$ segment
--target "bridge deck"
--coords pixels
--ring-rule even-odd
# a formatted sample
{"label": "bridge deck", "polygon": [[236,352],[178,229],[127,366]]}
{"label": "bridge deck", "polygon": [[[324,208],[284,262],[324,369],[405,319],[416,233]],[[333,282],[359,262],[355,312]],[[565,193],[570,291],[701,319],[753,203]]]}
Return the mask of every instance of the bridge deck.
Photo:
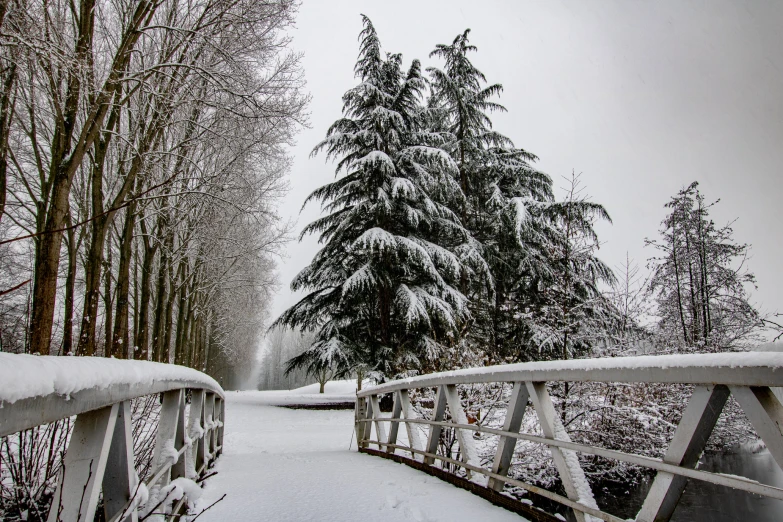
{"label": "bridge deck", "polygon": [[524,519],[454,486],[403,465],[356,452],[356,442],[348,449],[353,430],[353,410],[297,410],[271,406],[276,402],[286,402],[278,392],[227,392],[226,417],[232,429],[226,430],[223,455],[216,464],[217,476],[209,479],[201,506],[207,505],[226,493],[227,497],[203,514],[199,519],[205,522],[274,520],[279,521],[441,521],[484,520],[519,522]]}

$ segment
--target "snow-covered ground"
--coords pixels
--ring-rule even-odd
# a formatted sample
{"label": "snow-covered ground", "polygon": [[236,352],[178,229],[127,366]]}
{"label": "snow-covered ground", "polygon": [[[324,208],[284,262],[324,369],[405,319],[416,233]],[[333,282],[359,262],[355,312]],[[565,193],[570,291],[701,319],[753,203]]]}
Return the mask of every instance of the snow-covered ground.
{"label": "snow-covered ground", "polygon": [[[306,404],[317,405],[321,404],[355,402],[356,396],[356,381],[337,380],[326,383],[324,395],[319,393],[319,384],[317,383],[292,390],[254,391],[246,391],[241,393],[244,401],[255,401],[269,405],[299,405]],[[227,392],[231,394],[236,392]]]}
{"label": "snow-covered ground", "polygon": [[323,521],[472,521],[481,520],[520,522],[521,518],[465,491],[409,467],[376,457],[358,453],[353,435],[353,412],[344,410],[295,410],[273,406],[282,403],[302,404],[305,398],[341,402],[347,397],[353,398],[353,390],[348,384],[332,383],[323,396],[306,388],[289,392],[227,392],[224,455],[216,463],[217,475],[208,480],[201,506],[209,505],[226,493],[226,498],[204,513],[198,520],[206,522],[274,521],[278,522]]}

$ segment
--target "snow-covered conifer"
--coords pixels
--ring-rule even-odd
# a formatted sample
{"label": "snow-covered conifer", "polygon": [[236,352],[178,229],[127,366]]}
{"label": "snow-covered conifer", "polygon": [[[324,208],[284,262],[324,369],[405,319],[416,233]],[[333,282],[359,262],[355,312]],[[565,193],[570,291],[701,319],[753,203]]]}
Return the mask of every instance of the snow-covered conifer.
{"label": "snow-covered conifer", "polygon": [[[477,258],[488,268],[487,272],[474,272],[479,276],[463,282],[462,290],[469,297],[474,321],[467,341],[494,360],[503,359],[521,360],[555,356],[568,351],[541,351],[542,343],[550,348],[555,341],[553,336],[541,336],[542,331],[552,331],[550,313],[555,289],[560,282],[573,298],[573,281],[582,279],[585,288],[593,289],[598,281],[611,277],[611,271],[592,255],[592,248],[585,252],[584,262],[564,261],[562,253],[573,254],[569,246],[577,236],[592,237],[591,217],[609,217],[600,205],[584,201],[555,202],[551,177],[531,166],[538,158],[526,150],[515,147],[510,139],[493,129],[490,114],[507,110],[493,99],[503,91],[500,84],[488,84],[485,75],[473,65],[467,55],[477,49],[469,43],[469,30],[465,30],[449,45],[438,45],[430,55],[444,59],[444,68],[428,68],[432,86],[429,104],[433,126],[449,137],[444,146],[458,166],[458,182],[464,196],[459,207],[453,207],[470,233],[471,241],[461,252],[471,254],[462,260],[468,267],[475,267]],[[593,291],[585,293],[586,300],[598,299]],[[568,228],[579,217],[581,228]],[[556,336],[560,342],[569,340],[567,335]]]}
{"label": "snow-covered conifer", "polygon": [[389,375],[411,370],[437,358],[469,317],[466,299],[457,286],[465,267],[454,251],[469,238],[457,215],[444,204],[450,198],[459,198],[458,167],[450,155],[443,151],[443,135],[428,129],[421,95],[426,85],[417,60],[404,72],[401,54],[382,54],[379,38],[370,20],[363,16],[364,28],[360,35],[360,54],[354,71],[360,82],[343,95],[343,117],[335,122],[313,152],[326,151],[327,159],[337,159],[337,180],[314,191],[307,199],[321,201],[327,215],[309,224],[301,234],[318,233],[324,246],[291,283],[294,290],[308,290],[308,294],[276,320],[278,324],[318,331],[312,348],[292,362],[296,366],[317,366],[325,363],[345,371],[357,369]]}
{"label": "snow-covered conifer", "polygon": [[458,181],[464,197],[459,208],[454,208],[471,234],[472,241],[459,250],[466,255],[463,261],[478,275],[469,282],[463,282],[463,290],[469,295],[475,322],[470,335],[491,352],[491,358],[504,353],[507,342],[502,324],[514,318],[509,302],[513,297],[510,287],[520,276],[522,261],[534,264],[542,259],[532,251],[537,245],[522,238],[525,234],[529,235],[536,222],[531,217],[531,208],[539,202],[552,201],[551,178],[530,165],[537,159],[532,153],[515,147],[509,138],[493,130],[490,114],[507,110],[493,99],[503,91],[500,84],[487,85],[486,77],[470,61],[467,54],[477,50],[468,40],[470,30],[466,30],[449,45],[438,45],[430,55],[444,59],[443,69],[432,67],[427,69],[432,81],[432,90],[429,105],[436,116],[432,119],[441,131],[449,135],[445,148],[458,165]]}

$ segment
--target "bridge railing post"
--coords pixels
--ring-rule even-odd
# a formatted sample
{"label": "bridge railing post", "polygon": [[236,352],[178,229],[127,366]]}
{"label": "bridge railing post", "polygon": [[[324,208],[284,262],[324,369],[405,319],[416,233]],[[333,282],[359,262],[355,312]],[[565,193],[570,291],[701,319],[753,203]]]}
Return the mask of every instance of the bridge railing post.
{"label": "bridge railing post", "polygon": [[180,421],[181,406],[183,401],[183,390],[173,390],[164,393],[159,416],[159,422],[154,451],[152,470],[166,469],[156,483],[149,486],[165,487],[172,480],[172,466],[178,462],[176,443]]}
{"label": "bridge railing post", "polygon": [[[385,450],[389,453],[395,453],[395,448],[391,445],[396,445],[398,436],[399,426],[399,422],[390,422],[389,433],[387,440],[388,444]],[[401,419],[402,406],[400,392],[398,391],[393,394],[394,398],[393,407],[391,418],[394,419]]]}
{"label": "bridge railing post", "polygon": [[768,450],[775,460],[779,467],[783,468],[783,406],[769,387],[730,386],[730,391],[740,405],[758,434],[764,442]]}
{"label": "bridge railing post", "polygon": [[[518,381],[514,383],[504,421],[503,431],[519,433],[523,418],[526,411],[529,400],[529,394],[525,383]],[[505,436],[499,438],[498,446],[493,461],[492,472],[504,476],[508,475],[516,444],[518,439]],[[504,481],[496,478],[490,478],[488,481],[488,487],[496,491],[502,491],[505,483]]]}
{"label": "bridge railing post", "polygon": [[366,441],[369,435],[369,423],[365,422],[368,417],[367,399],[363,397],[357,397],[355,405],[355,431],[357,442],[357,446],[359,449],[367,447]]}
{"label": "bridge railing post", "polygon": [[219,418],[220,423],[217,429],[217,453],[216,457],[222,454],[223,450],[223,439],[225,423],[225,418],[226,404],[225,400],[220,399]]}
{"label": "bridge railing post", "polygon": [[[729,388],[721,385],[709,385],[695,387],[671,442],[663,458],[664,462],[690,468],[695,468],[708,440],[729,396]],[[687,478],[669,473],[658,471],[642,507],[636,517],[636,522],[649,522],[666,521],[670,519],[687,483]]]}
{"label": "bridge railing post", "polygon": [[117,420],[119,404],[83,413],[77,416],[66,453],[49,513],[48,522],[54,522],[94,519],[115,426]]}
{"label": "bridge railing post", "polygon": [[205,433],[204,437],[205,455],[205,465],[207,469],[210,465],[214,458],[214,446],[213,442],[214,432],[213,428],[215,404],[215,394],[207,392],[205,403]]}
{"label": "bridge railing post", "polygon": [[[103,503],[105,520],[111,520],[122,513],[126,505],[137,492],[138,480],[134,466],[134,448],[132,436],[132,419],[130,405],[130,401],[123,401],[117,405],[116,419],[108,457],[102,483]],[[134,521],[136,517],[136,509],[129,510],[118,522]]]}
{"label": "bridge railing post", "polygon": [[[443,386],[438,386],[437,389],[431,420],[438,422],[443,421],[447,404],[446,393]],[[426,449],[427,453],[434,455],[437,453],[438,446],[443,427],[439,425],[432,424],[430,428]],[[434,457],[424,456],[424,464],[433,465],[435,461]]]}
{"label": "bridge railing post", "polygon": [[[568,498],[597,509],[592,492],[574,451],[559,448],[550,446],[551,453],[560,478]],[[541,429],[545,437],[568,442],[572,442],[555,410],[545,382],[526,382],[526,388],[536,411]],[[583,512],[574,509],[573,513],[577,522],[583,522],[587,520]]]}
{"label": "bridge railing post", "polygon": [[[458,390],[456,385],[445,385],[445,393],[450,414],[453,422],[457,424],[466,425],[468,424],[467,416],[461,402]],[[459,444],[462,461],[468,464],[478,465],[478,454],[472,436],[466,435],[462,429],[455,427],[454,429]],[[471,476],[471,471],[466,468],[466,474],[469,479]]]}
{"label": "bridge railing post", "polygon": [[[179,406],[176,415],[176,430],[174,440],[174,450],[179,454],[186,445],[186,415],[185,390],[179,390]],[[170,477],[173,480],[178,478],[187,476],[186,469],[186,463],[184,455],[187,450],[186,448],[182,454],[178,456],[171,468]]]}
{"label": "bridge railing post", "polygon": [[373,394],[370,398],[371,413],[371,417],[374,421],[376,435],[376,439],[378,442],[378,449],[382,451],[383,449],[383,442],[387,440],[385,429],[385,427],[382,422],[378,396]]}
{"label": "bridge railing post", "polygon": [[212,460],[217,459],[218,445],[218,439],[220,416],[220,398],[213,394],[212,399],[212,426],[210,440],[210,452]]}
{"label": "bridge railing post", "polygon": [[[417,416],[415,412],[411,406],[409,394],[408,390],[404,389],[398,391],[401,408],[401,414],[402,418],[415,420]],[[409,447],[413,450],[419,450],[423,449],[419,436],[418,425],[410,422],[405,422],[405,424],[408,440]],[[417,454],[413,451],[411,451],[411,458],[417,458]]]}
{"label": "bridge railing post", "polygon": [[193,390],[191,394],[191,403],[188,421],[188,436],[190,437],[192,446],[186,453],[187,457],[186,469],[188,474],[193,477],[197,476],[198,472],[204,463],[204,414],[205,390]]}

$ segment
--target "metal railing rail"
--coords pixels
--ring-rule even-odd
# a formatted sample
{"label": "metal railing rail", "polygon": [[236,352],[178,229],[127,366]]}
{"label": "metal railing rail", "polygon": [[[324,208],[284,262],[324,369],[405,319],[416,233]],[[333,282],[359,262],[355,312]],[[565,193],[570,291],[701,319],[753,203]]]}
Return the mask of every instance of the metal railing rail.
{"label": "metal railing rail", "polygon": [[[635,522],[657,522],[670,520],[689,478],[782,500],[782,489],[737,476],[696,470],[698,461],[729,396],[733,395],[779,466],[783,469],[783,406],[770,388],[783,386],[783,353],[744,353],[592,359],[508,365],[435,374],[394,381],[363,390],[357,394],[355,426],[359,451],[367,451],[372,444],[379,449],[372,454],[396,455],[397,451],[410,454],[411,460],[432,466],[438,460],[463,468],[469,480],[478,482],[476,475],[487,477],[486,488],[497,493],[508,483],[567,506],[579,522],[595,518],[612,522],[620,522],[621,518],[586,504],[584,487],[589,487],[574,452],[585,453],[649,468],[658,472]],[[552,402],[546,385],[551,382],[664,383],[694,385],[693,392],[662,460],[578,443],[571,441]],[[502,430],[469,423],[459,397],[457,384],[513,383]],[[548,446],[567,496],[563,496],[507,476],[518,439]],[[465,433],[486,433],[500,438],[490,471],[479,465],[472,438]],[[410,405],[409,390],[436,387],[436,394],[431,419],[417,418]],[[444,427],[454,429],[460,449],[461,461],[437,453],[438,443]],[[528,403],[532,403],[544,436],[519,433]],[[394,393],[394,406],[390,417],[380,417],[379,395]],[[415,425],[430,426],[426,443],[419,442]],[[408,435],[408,445],[399,445],[397,438],[400,424],[404,424]],[[446,420],[447,406],[451,419]]]}
{"label": "metal railing rail", "polygon": [[[179,477],[196,478],[202,476],[222,452],[225,414],[225,398],[223,389],[209,378],[158,380],[149,383],[125,383],[81,390],[67,395],[55,393],[21,399],[14,402],[0,402],[0,437],[70,417],[76,416],[48,516],[48,522],[65,522],[79,520],[93,520],[101,494],[105,519],[111,522],[138,521],[139,502],[143,489],[163,488]],[[162,396],[153,456],[151,477],[142,486],[134,469],[134,447],[132,435],[131,400],[155,394]],[[179,520],[186,499],[184,495],[166,515],[172,520]],[[157,364],[133,361],[136,369],[149,365],[150,373],[161,367]],[[186,390],[191,392],[189,414],[186,415]]]}

